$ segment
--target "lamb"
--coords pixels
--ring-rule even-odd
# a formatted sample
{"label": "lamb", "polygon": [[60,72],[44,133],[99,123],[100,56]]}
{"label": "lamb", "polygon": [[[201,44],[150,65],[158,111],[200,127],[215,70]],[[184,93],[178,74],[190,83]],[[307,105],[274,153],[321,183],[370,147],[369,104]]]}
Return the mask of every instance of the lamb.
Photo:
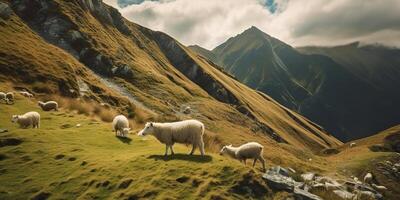
{"label": "lamb", "polygon": [[127,137],[131,128],[129,128],[129,122],[127,118],[123,115],[119,115],[115,117],[114,118],[112,123],[113,131],[115,131],[117,138],[118,136]]}
{"label": "lamb", "polygon": [[226,154],[234,158],[244,162],[245,166],[246,164],[246,160],[249,159],[254,159],[253,166],[254,167],[257,160],[259,160],[261,163],[263,167],[263,171],[265,172],[265,160],[262,155],[263,155],[263,146],[260,144],[256,142],[249,142],[238,147],[234,147],[231,145],[225,146],[221,149],[220,153],[221,155]]}
{"label": "lamb", "polygon": [[46,102],[38,101],[38,105],[42,108],[43,111],[49,111],[51,110],[58,111],[58,103],[54,101],[48,101]]}
{"label": "lamb", "polygon": [[33,98],[33,94],[30,93],[25,91],[20,91],[22,92],[19,92],[22,96],[30,98]]}
{"label": "lamb", "polygon": [[364,178],[364,182],[367,183],[371,183],[371,182],[373,178],[372,174],[371,173],[367,173]]}
{"label": "lamb", "polygon": [[40,124],[40,115],[38,112],[30,111],[32,112],[28,112],[23,115],[13,115],[11,120],[13,123],[17,123],[19,124],[21,128],[27,128],[30,126],[32,126],[32,128],[39,128]]}
{"label": "lamb", "polygon": [[202,156],[205,154],[203,138],[205,128],[203,123],[197,120],[185,120],[183,121],[168,123],[158,123],[150,122],[146,123],[145,128],[138,133],[139,136],[144,136],[149,134],[155,137],[162,143],[166,145],[165,157],[168,155],[168,149],[170,149],[172,155],[174,155],[173,146],[175,143],[192,144],[192,149],[188,155],[192,155],[198,146],[199,149]]}

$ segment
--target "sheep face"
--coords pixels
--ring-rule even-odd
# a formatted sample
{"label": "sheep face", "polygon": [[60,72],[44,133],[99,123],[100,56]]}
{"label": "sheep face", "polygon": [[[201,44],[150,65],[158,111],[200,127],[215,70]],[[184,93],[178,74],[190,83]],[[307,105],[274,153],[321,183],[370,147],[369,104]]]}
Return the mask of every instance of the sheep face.
{"label": "sheep face", "polygon": [[19,116],[17,115],[13,115],[11,119],[12,124],[13,123],[16,123],[18,120]]}
{"label": "sheep face", "polygon": [[132,129],[130,128],[123,128],[123,132],[122,130],[123,135],[128,135],[130,130]]}
{"label": "sheep face", "polygon": [[231,147],[233,145],[226,145],[228,146],[223,146],[223,147],[220,151],[220,155],[222,155],[226,153],[227,151],[227,147]]}
{"label": "sheep face", "polygon": [[152,122],[149,123],[149,122],[145,125],[144,129],[143,129],[137,134],[140,136],[144,136],[150,134],[152,134],[154,131],[154,126]]}

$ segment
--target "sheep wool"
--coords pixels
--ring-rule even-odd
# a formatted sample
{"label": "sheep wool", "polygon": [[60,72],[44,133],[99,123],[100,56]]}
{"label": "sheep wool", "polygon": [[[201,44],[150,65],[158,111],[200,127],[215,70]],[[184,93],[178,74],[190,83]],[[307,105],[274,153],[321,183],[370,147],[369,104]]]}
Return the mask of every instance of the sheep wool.
{"label": "sheep wool", "polygon": [[2,92],[0,92],[0,101],[6,101],[6,93]]}
{"label": "sheep wool", "polygon": [[245,165],[246,163],[246,159],[254,159],[253,166],[254,167],[257,160],[261,162],[264,171],[266,170],[265,167],[265,160],[262,155],[263,155],[263,149],[264,147],[260,144],[256,142],[249,142],[238,147],[234,147],[231,145],[225,146],[221,149],[220,154],[227,154],[232,157],[239,160],[244,162]]}
{"label": "sheep wool", "polygon": [[123,115],[119,115],[115,117],[114,118],[112,123],[113,131],[115,131],[116,136],[128,137],[126,136],[128,135],[130,130],[129,126],[129,122],[127,118]]}
{"label": "sheep wool", "polygon": [[10,100],[11,101],[15,100],[14,99],[14,93],[12,92],[8,92],[6,95],[6,99]]}
{"label": "sheep wool", "polygon": [[19,124],[21,128],[27,128],[30,126],[32,126],[32,128],[39,128],[40,124],[40,115],[38,112],[30,111],[32,112],[28,112],[23,115],[13,115],[11,120],[13,123],[17,123]]}
{"label": "sheep wool", "polygon": [[42,108],[43,111],[49,111],[51,110],[58,111],[58,103],[54,101],[50,101],[46,102],[38,101],[38,105]]}
{"label": "sheep wool", "polygon": [[189,154],[192,155],[198,146],[200,150],[201,155],[205,154],[203,137],[205,129],[204,124],[197,120],[186,120],[182,121],[169,123],[157,123],[151,122],[146,124],[143,130],[138,133],[139,136],[144,136],[149,134],[155,137],[162,143],[166,145],[165,157],[168,155],[168,149],[170,149],[172,155],[174,154],[172,146],[173,148],[174,143],[190,144],[192,145],[192,149]]}

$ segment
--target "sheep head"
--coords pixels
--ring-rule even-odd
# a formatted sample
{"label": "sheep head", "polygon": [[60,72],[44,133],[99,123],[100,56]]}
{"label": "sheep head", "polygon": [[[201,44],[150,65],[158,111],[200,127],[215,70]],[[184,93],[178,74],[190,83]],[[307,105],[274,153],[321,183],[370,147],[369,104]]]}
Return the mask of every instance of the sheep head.
{"label": "sheep head", "polygon": [[154,126],[153,122],[147,122],[144,128],[145,129],[143,129],[137,134],[140,136],[144,136],[150,134],[152,134],[154,131]]}
{"label": "sheep head", "polygon": [[131,129],[132,128],[123,128],[123,131],[122,131],[124,135],[128,135]]}
{"label": "sheep head", "polygon": [[18,121],[19,116],[17,115],[12,115],[11,122],[14,123]]}
{"label": "sheep head", "polygon": [[227,145],[223,146],[221,150],[220,151],[220,155],[221,155],[225,154],[228,150],[228,147],[232,147],[231,143],[230,145]]}

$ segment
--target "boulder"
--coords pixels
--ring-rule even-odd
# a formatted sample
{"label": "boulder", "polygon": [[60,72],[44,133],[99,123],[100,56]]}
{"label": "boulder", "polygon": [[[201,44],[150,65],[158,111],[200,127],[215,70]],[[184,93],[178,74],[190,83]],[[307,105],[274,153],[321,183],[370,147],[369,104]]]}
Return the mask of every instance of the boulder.
{"label": "boulder", "polygon": [[321,200],[323,199],[318,196],[306,191],[301,189],[297,187],[295,188],[294,189],[293,193],[294,195],[296,200]]}
{"label": "boulder", "polygon": [[13,12],[12,10],[7,3],[0,2],[0,17],[6,20],[10,18],[10,17]]}
{"label": "boulder", "polygon": [[354,198],[355,194],[349,192],[344,190],[333,190],[332,192],[337,196],[342,199],[345,200],[352,200]]}
{"label": "boulder", "polygon": [[282,175],[285,176],[289,177],[289,171],[287,169],[280,166],[276,166],[270,169],[270,170]]}
{"label": "boulder", "polygon": [[300,176],[302,177],[304,181],[310,181],[314,180],[315,174],[316,173],[312,173],[311,172],[303,174]]}
{"label": "boulder", "polygon": [[284,176],[273,171],[268,170],[262,177],[266,182],[269,187],[275,190],[282,190],[286,191],[291,192],[294,190],[295,182],[291,177]]}

